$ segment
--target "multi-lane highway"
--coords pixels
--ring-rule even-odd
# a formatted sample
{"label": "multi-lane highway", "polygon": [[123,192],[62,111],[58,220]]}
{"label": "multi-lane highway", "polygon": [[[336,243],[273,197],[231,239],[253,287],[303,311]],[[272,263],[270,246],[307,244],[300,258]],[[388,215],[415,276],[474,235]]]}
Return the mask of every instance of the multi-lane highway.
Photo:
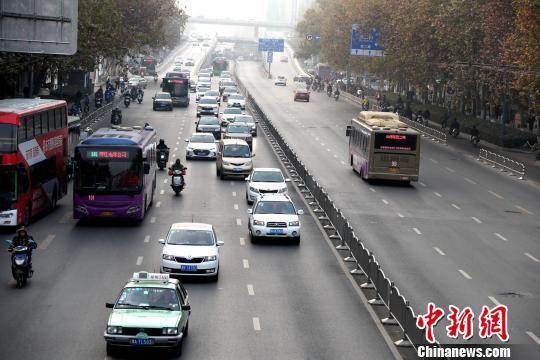
{"label": "multi-lane highway", "polygon": [[[159,271],[161,246],[158,242],[174,222],[204,222],[213,224],[220,240],[225,242],[221,254],[220,278],[218,282],[187,281],[186,286],[190,295],[192,310],[189,336],[184,343],[184,359],[392,359],[395,351],[381,333],[309,212],[301,218],[303,229],[301,245],[262,244],[253,245],[249,242],[244,180],[222,180],[215,176],[215,163],[210,161],[184,161],[184,140],[194,131],[195,103],[186,108],[175,108],[173,112],[152,112],[151,95],[160,88],[151,80],[142,104],[134,103],[123,111],[124,126],[150,123],[171,148],[171,158],[181,157],[188,168],[187,187],[179,198],[173,195],[166,172],[159,172],[156,198],[145,220],[138,225],[113,222],[84,224],[72,220],[72,202],[70,196],[63,199],[55,211],[33,222],[28,230],[40,244],[33,257],[35,275],[23,289],[17,289],[10,273],[10,261],[7,251],[0,259],[0,322],[2,326],[0,349],[1,359],[107,359],[103,334],[108,314],[105,303],[113,300],[134,271]],[[276,167],[281,166],[261,132],[255,143],[255,166]],[[202,58],[203,51],[199,47],[182,50],[182,57]],[[334,152],[342,157],[345,150],[337,126],[334,145],[342,144]],[[249,65],[241,68],[254,82],[264,84]],[[367,212],[376,208],[374,196],[366,190],[359,200],[372,202]],[[299,208],[306,208],[299,196],[290,185],[293,200]],[[353,178],[349,181],[359,188],[367,186]],[[381,234],[392,234],[383,222]],[[524,200],[520,204],[538,212]],[[290,97],[285,97],[284,105],[288,110]],[[326,167],[322,164],[316,170],[324,173]],[[381,189],[381,193],[404,189]],[[271,103],[265,94],[260,99]],[[298,104],[306,109],[313,104]],[[386,217],[394,217],[388,209]],[[381,241],[394,242],[391,237]],[[322,123],[323,118],[313,120]]]}
{"label": "multi-lane highway", "polygon": [[[385,272],[403,292],[415,310],[424,314],[428,302],[432,301],[446,309],[452,304],[460,307],[471,306],[475,313],[480,315],[482,305],[492,306],[501,303],[509,306],[510,343],[533,344],[536,351],[540,351],[540,317],[537,311],[540,293],[540,241],[540,192],[538,184],[509,177],[478,163],[470,153],[458,150],[451,146],[443,146],[423,139],[419,182],[408,186],[384,183],[369,183],[361,180],[348,164],[348,140],[345,136],[345,127],[360,109],[356,105],[326,97],[326,93],[312,93],[310,102],[293,102],[293,77],[298,71],[293,64],[290,55],[291,63],[272,63],[272,76],[285,75],[289,81],[286,87],[276,86],[256,62],[239,62],[238,75],[249,91],[313,174],[328,191],[330,196],[353,224],[356,233],[374,253]],[[439,336],[441,342],[449,338]]]}

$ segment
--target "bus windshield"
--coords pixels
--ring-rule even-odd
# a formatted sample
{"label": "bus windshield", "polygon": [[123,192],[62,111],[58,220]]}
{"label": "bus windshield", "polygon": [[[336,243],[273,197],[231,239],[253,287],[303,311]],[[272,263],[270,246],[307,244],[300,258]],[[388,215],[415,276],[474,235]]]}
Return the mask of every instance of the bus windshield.
{"label": "bus windshield", "polygon": [[16,132],[17,128],[16,125],[10,124],[0,124],[0,153],[12,153],[17,152],[17,143]]}
{"label": "bus windshield", "polygon": [[[17,175],[15,166],[0,166],[0,172],[2,175],[2,181],[0,181],[0,208],[2,203],[7,202],[15,201],[17,197],[16,185],[17,183]],[[0,211],[2,211],[1,207]]]}
{"label": "bus windshield", "polygon": [[135,192],[140,190],[143,178],[140,154],[138,149],[120,149],[116,147],[113,149],[103,149],[81,148],[77,149],[76,156],[75,190],[83,192],[102,193],[114,193]]}

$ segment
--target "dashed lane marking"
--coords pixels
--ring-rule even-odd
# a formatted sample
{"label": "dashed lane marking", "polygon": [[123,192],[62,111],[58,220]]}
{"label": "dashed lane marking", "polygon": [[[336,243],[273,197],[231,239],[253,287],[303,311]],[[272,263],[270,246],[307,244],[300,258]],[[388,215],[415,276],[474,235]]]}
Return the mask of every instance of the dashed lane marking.
{"label": "dashed lane marking", "polygon": [[150,223],[155,223],[156,221],[156,217],[151,217]]}
{"label": "dashed lane marking", "polygon": [[179,142],[176,142],[176,145],[179,145]]}
{"label": "dashed lane marking", "polygon": [[458,270],[462,276],[463,276],[467,279],[469,280],[473,278],[463,270],[462,269],[458,269]]}
{"label": "dashed lane marking", "polygon": [[253,317],[253,327],[255,331],[260,331],[261,329],[260,321],[258,317]]}
{"label": "dashed lane marking", "polygon": [[168,179],[164,179],[164,183],[167,183],[168,181]]}
{"label": "dashed lane marking", "polygon": [[397,213],[397,216],[401,218],[404,218],[404,215],[400,214],[402,213]]}
{"label": "dashed lane marking", "polygon": [[442,197],[442,195],[441,194],[437,192],[432,192],[438,197]]}
{"label": "dashed lane marking", "polygon": [[531,331],[526,331],[526,333],[536,344],[540,346],[540,338],[539,338]]}
{"label": "dashed lane marking", "polygon": [[239,205],[238,204],[234,204],[233,206],[235,210],[238,210],[239,209]]}
{"label": "dashed lane marking", "polygon": [[241,246],[245,246],[245,239],[242,237],[240,237],[239,240]]}
{"label": "dashed lane marking", "polygon": [[327,148],[327,150],[326,148],[327,152],[331,152],[331,149]]}
{"label": "dashed lane marking", "polygon": [[334,156],[333,154],[334,158],[338,158],[338,157],[335,153]]}
{"label": "dashed lane marking", "polygon": [[422,182],[418,181],[420,182],[417,183],[423,187],[426,187],[426,184]]}
{"label": "dashed lane marking", "polygon": [[54,234],[49,234],[45,239],[38,247],[38,250],[46,250],[53,240],[55,239],[56,235]]}
{"label": "dashed lane marking", "polygon": [[417,228],[415,227],[414,226],[413,231],[419,235],[421,235],[422,234],[420,230]]}
{"label": "dashed lane marking", "polygon": [[175,146],[174,151],[178,151],[178,148],[176,147]]}
{"label": "dashed lane marking", "polygon": [[488,297],[494,304],[498,306],[498,305],[502,305],[501,304],[496,298],[492,296],[488,296]]}
{"label": "dashed lane marking", "polygon": [[451,205],[458,210],[462,209],[457,205],[452,203]]}
{"label": "dashed lane marking", "polygon": [[471,217],[473,220],[479,224],[480,224],[483,222],[477,218],[473,216],[474,217]]}
{"label": "dashed lane marking", "polygon": [[144,239],[144,243],[149,243],[150,239],[150,235],[146,235]]}
{"label": "dashed lane marking", "polygon": [[343,165],[345,165],[347,164],[343,161],[341,161],[342,166]]}
{"label": "dashed lane marking", "polygon": [[138,256],[136,261],[136,265],[138,266],[142,265],[143,259],[145,257],[141,256]]}
{"label": "dashed lane marking", "polygon": [[376,191],[374,188],[370,187],[369,190],[375,193]]}
{"label": "dashed lane marking", "polygon": [[523,254],[528,257],[534,261],[535,262],[540,263],[540,260],[529,253],[527,252]]}
{"label": "dashed lane marking", "polygon": [[525,208],[521,206],[515,205],[515,207],[523,212],[524,212],[530,215],[534,215],[533,212],[532,212]]}
{"label": "dashed lane marking", "polygon": [[70,216],[71,218],[72,212],[66,212],[62,217],[59,222],[61,224],[66,224],[69,220]]}
{"label": "dashed lane marking", "polygon": [[255,295],[254,290],[254,288],[252,284],[247,284],[247,289],[248,293],[250,296],[254,296]]}
{"label": "dashed lane marking", "polygon": [[500,234],[499,233],[495,233],[493,234],[499,238],[504,241],[508,241],[507,238],[506,238]]}
{"label": "dashed lane marking", "polygon": [[244,269],[248,269],[249,267],[249,261],[247,259],[243,259],[243,265]]}
{"label": "dashed lane marking", "polygon": [[232,193],[233,198],[234,197],[238,196],[237,195],[237,194],[234,190]]}
{"label": "dashed lane marking", "polygon": [[389,203],[386,199],[382,199],[382,202],[386,205],[390,204]]}
{"label": "dashed lane marking", "polygon": [[450,172],[455,173],[456,171],[454,169],[447,167],[445,167],[446,170]]}
{"label": "dashed lane marking", "polygon": [[161,201],[159,201],[156,203],[156,207],[159,208],[161,205]]}
{"label": "dashed lane marking", "polygon": [[236,224],[239,226],[243,225],[242,224],[242,222],[240,218],[237,218],[236,220]]}
{"label": "dashed lane marking", "polygon": [[466,177],[464,177],[464,180],[474,185],[478,184],[474,181]]}
{"label": "dashed lane marking", "polygon": [[160,194],[163,195],[164,194],[164,190],[160,190]]}
{"label": "dashed lane marking", "polygon": [[488,192],[492,195],[500,199],[504,199],[504,197],[490,190]]}
{"label": "dashed lane marking", "polygon": [[432,158],[430,158],[430,162],[431,161],[436,164],[440,163],[436,160]]}
{"label": "dashed lane marking", "polygon": [[445,254],[442,250],[437,247],[434,247],[434,250],[442,256],[446,255]]}

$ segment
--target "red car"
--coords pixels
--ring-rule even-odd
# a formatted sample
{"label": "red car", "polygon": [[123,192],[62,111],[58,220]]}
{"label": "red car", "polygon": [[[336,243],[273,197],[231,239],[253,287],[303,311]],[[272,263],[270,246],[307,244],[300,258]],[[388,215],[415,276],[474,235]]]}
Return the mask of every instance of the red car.
{"label": "red car", "polygon": [[299,88],[294,91],[294,101],[301,100],[303,100],[309,102],[310,94],[310,93],[307,89],[303,88]]}

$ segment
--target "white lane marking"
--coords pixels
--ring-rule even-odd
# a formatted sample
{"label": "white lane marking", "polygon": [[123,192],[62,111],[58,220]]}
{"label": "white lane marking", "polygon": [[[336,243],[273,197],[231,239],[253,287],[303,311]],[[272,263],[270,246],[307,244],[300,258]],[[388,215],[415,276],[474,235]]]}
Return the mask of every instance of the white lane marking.
{"label": "white lane marking", "polygon": [[492,195],[500,199],[504,199],[504,197],[490,190],[488,192]]}
{"label": "white lane marking", "polygon": [[46,250],[50,244],[54,239],[57,236],[54,234],[49,234],[42,243],[38,246],[38,250]]}
{"label": "white lane marking", "polygon": [[454,169],[447,167],[445,167],[446,170],[450,172],[455,173],[456,171]]}
{"label": "white lane marking", "polygon": [[180,136],[176,138],[179,140],[182,138]]}
{"label": "white lane marking", "polygon": [[384,199],[383,199],[382,198],[382,202],[387,205],[390,203],[386,200]]}
{"label": "white lane marking", "polygon": [[404,217],[401,213],[397,213],[397,216],[401,218],[405,218]]}
{"label": "white lane marking", "polygon": [[238,210],[239,208],[238,204],[234,204],[233,206],[235,210]]}
{"label": "white lane marking", "polygon": [[179,142],[176,142],[176,145],[179,145]]}
{"label": "white lane marking", "polygon": [[255,331],[260,331],[261,329],[260,321],[258,317],[253,317],[253,327]]}
{"label": "white lane marking", "polygon": [[328,148],[327,147],[327,152],[331,152],[332,151]]}
{"label": "white lane marking", "polygon": [[516,208],[530,215],[533,215],[533,213],[527,209],[523,207],[516,205],[515,206]]}
{"label": "white lane marking", "polygon": [[446,255],[445,254],[442,250],[437,247],[434,247],[434,250],[442,256]]}
{"label": "white lane marking", "polygon": [[155,223],[156,221],[156,217],[151,217],[150,223]]}
{"label": "white lane marking", "polygon": [[234,190],[232,193],[233,198],[234,197],[238,195],[237,194]]}
{"label": "white lane marking", "polygon": [[495,233],[493,234],[499,238],[504,241],[508,241],[507,238],[506,238],[500,234],[499,233]]}
{"label": "white lane marking", "polygon": [[452,203],[451,205],[458,210],[462,209],[457,205]]}
{"label": "white lane marking", "polygon": [[526,333],[536,344],[540,346],[540,338],[539,338],[531,331],[526,331]]}
{"label": "white lane marking", "polygon": [[488,296],[488,297],[494,304],[498,306],[498,305],[502,305],[501,304],[496,298],[492,296]]}
{"label": "white lane marking", "polygon": [[254,296],[255,295],[254,293],[254,289],[252,284],[247,284],[247,289],[248,293],[250,296]]}
{"label": "white lane marking", "polygon": [[168,179],[164,179],[164,183],[167,183],[168,181]]}
{"label": "white lane marking", "polygon": [[441,194],[437,192],[432,192],[438,197],[442,197],[442,195]]}
{"label": "white lane marking", "polygon": [[239,226],[243,225],[242,224],[242,222],[240,218],[237,218],[236,220],[236,224]]}
{"label": "white lane marking", "polygon": [[479,224],[483,222],[477,218],[473,216],[474,217],[471,217],[473,220]]}
{"label": "white lane marking", "polygon": [[161,205],[161,201],[159,201],[156,203],[156,207],[158,207],[158,209]]}
{"label": "white lane marking", "polygon": [[523,254],[528,257],[534,261],[538,263],[540,263],[540,260],[529,253],[527,252]]}
{"label": "white lane marking", "polygon": [[334,158],[338,158],[339,157],[335,154],[334,153]]}
{"label": "white lane marking", "polygon": [[241,246],[245,246],[245,239],[242,237],[239,238],[240,244]]}
{"label": "white lane marking", "polygon": [[144,243],[148,243],[150,240],[150,235],[146,235],[144,239]]}
{"label": "white lane marking", "polygon": [[179,149],[176,147],[175,146],[174,151],[177,151]]}
{"label": "white lane marking", "polygon": [[472,184],[476,185],[477,183],[474,181],[466,177],[464,177],[464,180]]}
{"label": "white lane marking", "polygon": [[314,139],[317,141],[320,139],[317,137]]}
{"label": "white lane marking", "polygon": [[375,193],[376,191],[374,188],[370,187],[369,190]]}
{"label": "white lane marking", "polygon": [[460,269],[457,270],[465,277],[465,278],[470,280],[471,278],[472,280],[472,277],[464,271]]}
{"label": "white lane marking", "polygon": [[143,259],[145,257],[141,256],[138,256],[136,261],[136,265],[138,266],[142,265]]}
{"label": "white lane marking", "polygon": [[426,187],[426,184],[422,182],[419,181],[418,183],[423,187]]}
{"label": "white lane marking", "polygon": [[250,268],[249,267],[249,261],[247,259],[243,259],[243,267],[246,269]]}
{"label": "white lane marking", "polygon": [[436,164],[440,163],[436,160],[431,158],[430,157],[430,161],[431,161]]}
{"label": "white lane marking", "polygon": [[164,190],[160,190],[160,194],[163,195],[164,194]]}
{"label": "white lane marking", "polygon": [[66,224],[71,216],[72,214],[72,212],[66,212],[59,222],[61,224]]}
{"label": "white lane marking", "polygon": [[324,143],[320,143],[322,144],[320,145],[324,147],[326,145]]}
{"label": "white lane marking", "polygon": [[422,234],[420,230],[417,228],[415,227],[414,226],[413,231],[419,235],[421,235]]}
{"label": "white lane marking", "polygon": [[345,165],[347,164],[343,161],[341,161],[342,166],[343,165]]}

